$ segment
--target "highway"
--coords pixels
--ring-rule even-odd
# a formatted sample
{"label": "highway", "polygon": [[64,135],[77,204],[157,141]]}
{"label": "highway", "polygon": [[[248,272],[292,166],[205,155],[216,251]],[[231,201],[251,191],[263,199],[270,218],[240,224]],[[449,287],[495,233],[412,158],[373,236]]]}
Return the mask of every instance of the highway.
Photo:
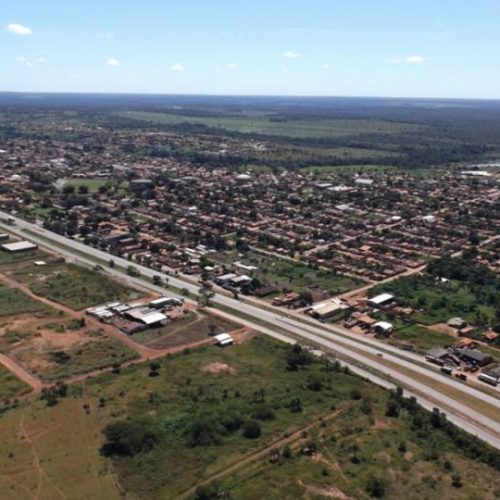
{"label": "highway", "polygon": [[[451,398],[442,392],[423,383],[416,379],[418,375],[427,377],[486,403],[495,409],[500,409],[499,399],[441,374],[432,369],[415,364],[415,354],[402,352],[396,348],[365,339],[356,339],[348,330],[335,326],[326,327],[307,321],[295,319],[288,314],[269,308],[263,308],[246,301],[242,301],[217,293],[212,300],[214,307],[223,306],[223,311],[217,311],[240,323],[277,338],[290,342],[295,342],[295,338],[288,337],[282,332],[288,332],[303,341],[328,350],[332,350],[340,356],[376,371],[403,386],[408,394],[413,394],[427,408],[438,407],[447,414],[448,418],[472,434],[476,435],[500,449],[500,426],[499,422]],[[59,253],[68,258],[89,266],[95,265],[93,258],[108,262],[111,258],[118,267],[126,268],[131,262],[46,230],[38,226],[0,211],[0,217],[15,219],[15,225],[10,225],[0,222],[0,227],[9,232],[38,243],[40,246]],[[151,278],[156,275],[168,278],[169,284],[178,289],[186,288],[191,294],[197,295],[198,285],[183,277],[163,274],[140,265],[134,264],[141,273],[141,277],[131,277],[119,269],[113,268],[105,268],[107,273],[119,279],[161,292],[165,290],[153,285],[143,277]],[[353,370],[381,385],[383,379],[350,363]],[[247,319],[228,313],[227,309],[243,313]],[[373,359],[373,355],[380,355],[384,358]],[[414,372],[415,376],[408,375],[408,370]],[[388,360],[392,366],[383,363]],[[29,235],[22,230],[30,230]]]}

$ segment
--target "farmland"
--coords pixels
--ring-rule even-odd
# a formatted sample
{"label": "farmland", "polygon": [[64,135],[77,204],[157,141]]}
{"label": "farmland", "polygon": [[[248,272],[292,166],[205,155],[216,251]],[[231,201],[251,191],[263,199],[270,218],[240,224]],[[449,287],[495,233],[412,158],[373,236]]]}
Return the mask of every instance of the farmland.
{"label": "farmland", "polygon": [[378,120],[348,120],[342,119],[332,120],[327,119],[323,120],[319,119],[289,120],[283,118],[270,116],[231,116],[209,117],[187,116],[164,113],[128,111],[130,112],[120,113],[119,116],[160,124],[179,124],[183,123],[200,124],[209,127],[215,127],[238,132],[303,138],[308,137],[336,137],[376,133],[383,133],[387,134],[394,133],[411,132],[419,129],[419,127],[408,123],[394,123]]}

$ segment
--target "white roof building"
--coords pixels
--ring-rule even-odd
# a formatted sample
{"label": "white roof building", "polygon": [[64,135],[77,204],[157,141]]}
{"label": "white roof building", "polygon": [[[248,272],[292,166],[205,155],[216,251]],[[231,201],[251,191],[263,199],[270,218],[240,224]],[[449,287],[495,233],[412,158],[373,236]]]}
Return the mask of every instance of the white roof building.
{"label": "white roof building", "polygon": [[391,301],[394,300],[394,296],[391,294],[387,293],[383,293],[379,295],[372,298],[368,301],[371,305],[378,306],[382,305]]}
{"label": "white roof building", "polygon": [[225,347],[234,343],[234,339],[230,335],[226,333],[222,333],[213,337],[214,339],[214,343],[217,345]]}
{"label": "white roof building", "polygon": [[8,243],[2,245],[1,248],[6,251],[11,252],[16,252],[34,250],[38,248],[39,247],[35,244],[28,241],[20,241],[16,242]]}

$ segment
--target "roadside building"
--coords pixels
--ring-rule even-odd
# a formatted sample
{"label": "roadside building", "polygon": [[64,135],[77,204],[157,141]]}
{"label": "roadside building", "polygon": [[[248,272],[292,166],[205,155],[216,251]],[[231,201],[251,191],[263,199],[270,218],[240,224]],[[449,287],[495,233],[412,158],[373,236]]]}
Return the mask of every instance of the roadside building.
{"label": "roadside building", "polygon": [[35,244],[25,240],[16,242],[8,243],[1,245],[2,250],[11,253],[17,253],[35,250],[39,247]]}
{"label": "roadside building", "polygon": [[374,307],[381,307],[386,306],[392,303],[395,299],[393,295],[388,293],[383,293],[381,294],[376,296],[368,300],[369,305],[373,306]]}
{"label": "roadside building", "polygon": [[489,365],[493,362],[493,357],[486,353],[481,352],[480,350],[466,348],[456,352],[457,354],[465,362],[477,365],[481,367]]}
{"label": "roadside building", "polygon": [[374,329],[377,335],[384,336],[390,336],[393,332],[393,326],[391,323],[384,321],[380,321],[374,324]]}

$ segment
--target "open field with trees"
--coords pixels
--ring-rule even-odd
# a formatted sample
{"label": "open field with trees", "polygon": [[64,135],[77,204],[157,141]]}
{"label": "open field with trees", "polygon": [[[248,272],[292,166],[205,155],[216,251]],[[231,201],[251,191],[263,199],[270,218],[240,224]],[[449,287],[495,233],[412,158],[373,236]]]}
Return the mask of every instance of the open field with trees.
{"label": "open field with trees", "polygon": [[251,274],[255,278],[264,286],[269,285],[276,286],[280,289],[285,289],[300,292],[312,292],[317,294],[329,296],[344,292],[364,285],[363,281],[328,270],[316,269],[305,264],[288,259],[270,256],[251,250],[242,253],[236,252],[221,252],[209,255],[210,261],[230,267],[235,262],[240,261],[247,265],[254,265],[259,269]]}
{"label": "open field with trees", "polygon": [[[43,394],[41,399],[4,412],[0,432],[5,451],[0,460],[2,467],[14,480],[1,475],[0,484],[7,498],[19,498],[39,488],[46,499],[56,490],[71,498],[93,497],[105,490],[108,498],[116,498],[119,490],[110,471],[117,473],[116,479],[130,497],[165,498],[205,498],[206,491],[224,491],[231,499],[301,497],[309,493],[319,497],[329,490],[357,498],[375,496],[419,498],[425,497],[494,499],[500,488],[500,455],[452,426],[439,413],[429,414],[399,392],[388,393],[348,373],[334,362],[318,359],[296,346],[287,346],[260,335],[247,342],[224,350],[209,346],[135,366],[66,387],[61,385]],[[39,466],[26,456],[36,450]],[[15,439],[21,433],[26,439]]]}
{"label": "open field with trees", "polygon": [[500,309],[500,278],[493,272],[486,267],[461,258],[452,259],[444,258],[430,263],[426,272],[420,276],[404,277],[376,287],[372,292],[374,296],[382,291],[392,293],[403,305],[408,305],[417,310],[412,319],[427,325],[448,321],[452,317],[460,316],[469,323],[481,327],[492,326],[500,329],[500,318],[497,313]]}
{"label": "open field with trees", "polygon": [[55,263],[40,267],[25,265],[14,272],[15,279],[27,285],[35,294],[45,297],[77,310],[96,305],[109,301],[120,300],[124,301],[139,298],[141,293],[131,290],[109,278],[105,274],[71,264]]}

